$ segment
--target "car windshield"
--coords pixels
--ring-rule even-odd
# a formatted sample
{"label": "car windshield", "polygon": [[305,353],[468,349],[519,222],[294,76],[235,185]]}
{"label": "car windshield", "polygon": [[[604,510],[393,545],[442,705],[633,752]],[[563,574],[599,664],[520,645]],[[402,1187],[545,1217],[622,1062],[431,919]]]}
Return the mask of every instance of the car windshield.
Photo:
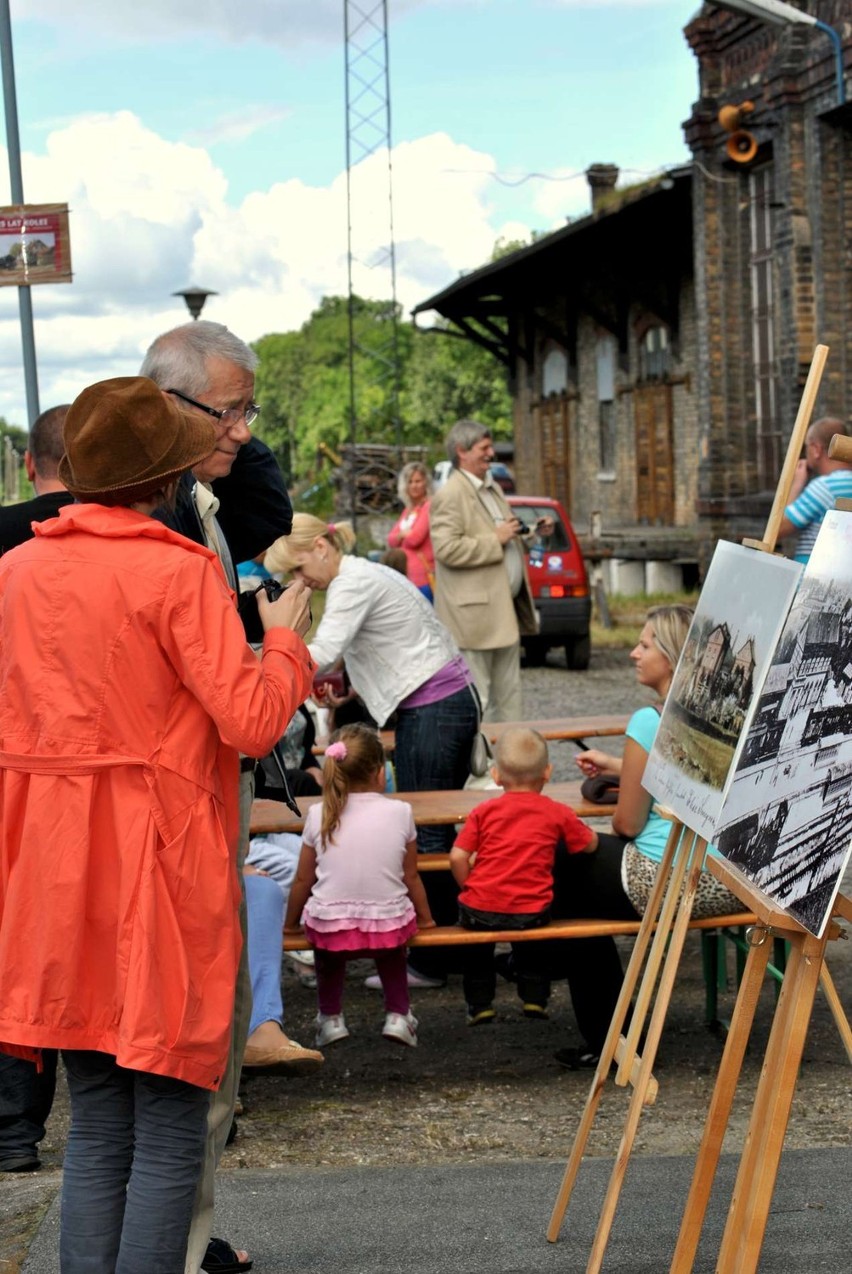
{"label": "car windshield", "polygon": [[532,531],[538,520],[545,517],[553,520],[554,528],[552,535],[547,537],[536,535],[533,543],[534,547],[554,551],[567,551],[571,546],[569,537],[565,527],[555,510],[551,507],[542,505],[513,503],[512,510],[515,516]]}

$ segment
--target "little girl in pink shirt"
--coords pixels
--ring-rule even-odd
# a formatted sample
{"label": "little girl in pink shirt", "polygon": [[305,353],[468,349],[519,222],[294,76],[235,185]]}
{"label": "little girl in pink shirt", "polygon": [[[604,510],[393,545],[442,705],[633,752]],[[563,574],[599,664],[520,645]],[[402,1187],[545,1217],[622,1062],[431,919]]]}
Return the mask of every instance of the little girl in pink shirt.
{"label": "little girl in pink shirt", "polygon": [[382,1035],[391,1041],[415,1047],[417,1022],[411,1013],[406,968],[406,942],[419,929],[434,926],[417,866],[416,835],[411,806],[385,797],[385,754],[376,732],[363,725],[349,725],[336,732],[325,754],[322,803],[310,808],[305,823],[299,865],[290,891],[284,933],[299,933],[299,919],[314,950],[319,1010],[316,1020],[316,1046],[323,1047],[350,1035],[341,1011],[346,961],[355,958],[374,958],[382,985],[386,1012]]}

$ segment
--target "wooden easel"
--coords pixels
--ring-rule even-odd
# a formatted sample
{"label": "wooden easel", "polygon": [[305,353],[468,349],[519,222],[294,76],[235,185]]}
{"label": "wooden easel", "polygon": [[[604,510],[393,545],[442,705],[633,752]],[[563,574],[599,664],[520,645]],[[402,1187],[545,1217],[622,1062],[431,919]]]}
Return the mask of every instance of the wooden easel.
{"label": "wooden easel", "polygon": [[[708,842],[674,822],[585,1106],[547,1232],[548,1241],[556,1242],[612,1062],[618,1062],[615,1083],[634,1085],[625,1125],[585,1273],[596,1274],[600,1270],[643,1106],[653,1102],[658,1088],[652,1072]],[[776,1013],[778,1032],[767,1051],[761,1102],[756,1101],[753,1126],[759,1150],[753,1152],[751,1134],[745,1152],[718,1269],[723,1274],[737,1274],[756,1267],[806,1031],[818,982],[821,978],[843,1041],[852,1061],[852,1034],[823,960],[826,940],[839,931],[832,922],[822,940],[816,940],[787,916],[771,908],[737,872],[735,893],[766,923],[753,928],[760,933],[777,932],[790,941],[792,952]],[[691,1269],[734,1092],[769,955],[769,944],[762,940],[751,949],[740,990],[672,1270],[682,1274]],[[816,347],[763,541],[744,540],[746,546],[773,553],[828,352],[827,346]],[[626,1038],[622,1031],[637,982],[640,990]],[[654,1006],[641,1058],[637,1048],[651,1002]],[[766,1159],[767,1170],[755,1171],[757,1158]],[[753,1252],[755,1265],[738,1263]]]}
{"label": "wooden easel", "polygon": [[[692,1267],[768,960],[770,935],[785,939],[790,951],[755,1098],[717,1265],[717,1274],[749,1274],[757,1268],[817,985],[822,984],[848,1055],[852,1061],[851,1031],[824,961],[827,942],[840,936],[837,916],[852,922],[852,901],[839,894],[822,937],[817,939],[785,913],[774,907],[731,862],[713,859],[709,868],[761,921],[749,931],[752,943],[725,1046],[671,1268],[672,1274],[688,1274]],[[815,351],[764,539],[743,543],[761,551],[774,552],[780,523],[829,350],[821,344]],[[839,455],[836,443],[849,440],[833,439],[830,455]]]}
{"label": "wooden easel", "polygon": [[751,945],[711,1103],[672,1263],[671,1274],[688,1274],[692,1269],[709,1198],[771,948],[770,935],[783,937],[790,945],[787,966],[775,1013],[717,1264],[717,1274],[752,1274],[757,1268],[815,994],[820,981],[827,942],[841,935],[835,916],[852,920],[852,901],[840,894],[822,938],[817,939],[757,892],[737,868],[725,860],[712,860],[710,870],[758,916],[760,923],[749,930]]}
{"label": "wooden easel", "polygon": [[[707,845],[706,841],[675,819],[628,966],[621,991],[585,1106],[547,1232],[548,1241],[556,1242],[611,1065],[617,1062],[616,1084],[633,1086],[625,1127],[600,1216],[586,1274],[600,1270],[644,1104],[653,1104],[658,1087],[652,1071],[676,976]],[[639,988],[627,1035],[622,1034],[637,983]],[[652,1004],[649,1026],[640,1057],[638,1051],[639,1039]]]}

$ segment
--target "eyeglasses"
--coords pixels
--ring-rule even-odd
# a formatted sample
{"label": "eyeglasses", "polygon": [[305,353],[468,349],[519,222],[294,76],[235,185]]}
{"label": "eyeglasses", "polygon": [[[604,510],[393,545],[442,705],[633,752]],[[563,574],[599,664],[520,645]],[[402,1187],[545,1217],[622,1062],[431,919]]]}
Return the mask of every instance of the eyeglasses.
{"label": "eyeglasses", "polygon": [[244,418],[246,426],[250,427],[257,418],[261,410],[260,405],[251,402],[244,408],[233,407],[222,410],[216,409],[202,403],[175,389],[171,388],[165,391],[179,398],[184,402],[204,412],[220,422],[226,428],[231,428]]}

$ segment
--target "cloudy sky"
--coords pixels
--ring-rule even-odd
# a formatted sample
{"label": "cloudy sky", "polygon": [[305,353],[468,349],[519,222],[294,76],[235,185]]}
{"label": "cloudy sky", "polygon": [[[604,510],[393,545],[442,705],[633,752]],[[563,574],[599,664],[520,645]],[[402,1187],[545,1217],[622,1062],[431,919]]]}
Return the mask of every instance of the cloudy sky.
{"label": "cloudy sky", "polygon": [[[346,143],[343,0],[10,0],[25,201],[69,203],[74,283],[33,287],[41,408],[69,399],[93,379],[135,372],[152,337],[187,318],[182,300],[170,294],[191,284],[217,291],[204,312],[247,339],[300,326],[323,295],[346,292]],[[388,0],[397,292],[405,310],[489,258],[495,241],[556,227],[589,209],[583,169],[597,160],[619,164],[622,184],[688,158],[680,127],[698,93],[695,63],[681,32],[699,3],[678,0]],[[386,238],[387,153],[365,157],[353,170],[354,245],[361,261],[355,282],[364,295],[385,295],[387,277],[376,257]],[[26,426],[17,288],[1,287],[0,347],[6,372],[0,391],[0,415]],[[2,147],[0,203],[10,203],[7,155]],[[376,0],[358,0],[362,11],[372,11]]]}

